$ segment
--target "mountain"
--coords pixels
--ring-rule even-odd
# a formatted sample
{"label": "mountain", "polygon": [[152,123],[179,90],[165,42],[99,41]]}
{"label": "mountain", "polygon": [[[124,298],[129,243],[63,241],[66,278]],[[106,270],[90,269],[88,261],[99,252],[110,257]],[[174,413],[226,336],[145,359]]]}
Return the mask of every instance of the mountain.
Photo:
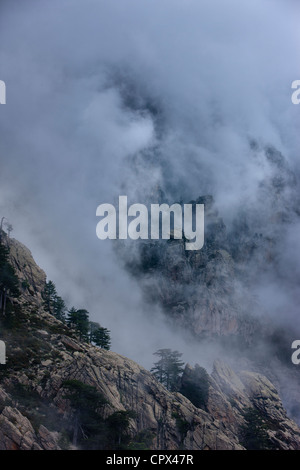
{"label": "mountain", "polygon": [[[134,244],[118,243],[117,250],[126,268],[140,283],[148,301],[158,303],[172,323],[182,327],[187,327],[197,339],[205,338],[239,336],[244,343],[250,344],[259,336],[265,341],[267,336],[271,336],[276,329],[278,319],[264,297],[265,302],[259,301],[262,287],[269,289],[268,294],[275,297],[279,290],[283,292],[291,292],[288,307],[294,310],[292,288],[298,285],[297,268],[294,277],[290,272],[293,246],[288,238],[291,233],[297,233],[300,220],[299,205],[299,183],[295,175],[291,170],[285,157],[276,149],[269,146],[261,147],[253,140],[249,145],[251,160],[256,172],[262,175],[254,188],[252,200],[240,198],[234,207],[231,219],[226,224],[212,195],[200,195],[197,199],[187,202],[194,205],[203,204],[205,208],[205,242],[202,250],[186,251],[184,239],[158,240],[151,241],[137,240]],[[176,202],[183,206],[183,202],[175,199],[180,195],[166,193],[159,187],[149,196],[149,203],[153,201],[160,203],[167,202],[171,205]],[[286,328],[289,328],[290,319],[286,318]],[[293,321],[292,332],[297,326]]]}
{"label": "mountain", "polygon": [[[277,149],[269,145],[262,145],[251,139],[248,145],[248,158],[256,178],[250,185],[251,190],[242,187],[236,199],[230,199],[233,207],[225,210],[226,205],[209,194],[199,196],[193,200],[185,202],[195,205],[204,203],[205,223],[205,241],[202,250],[186,251],[183,239],[157,240],[136,240],[132,243],[117,243],[117,253],[125,268],[140,286],[146,302],[151,305],[156,304],[171,326],[183,332],[191,342],[201,345],[203,350],[222,349],[222,354],[234,368],[245,367],[250,370],[261,373],[274,383],[291,415],[300,423],[300,369],[291,363],[291,345],[300,335],[298,316],[299,261],[296,249],[300,224],[299,201],[299,179],[285,156]],[[166,183],[156,187],[149,196],[149,202],[184,204],[181,195],[183,185],[178,185],[170,191]]]}
{"label": "mountain", "polygon": [[1,313],[0,338],[5,341],[7,349],[7,363],[0,366],[0,450],[45,450],[86,448],[109,449],[127,448],[136,449],[186,449],[190,450],[215,449],[227,449],[234,450],[252,448],[300,449],[300,429],[287,415],[274,385],[263,374],[249,370],[234,370],[222,360],[215,361],[211,376],[199,365],[192,367],[186,363],[177,392],[169,391],[149,372],[135,362],[118,354],[79,340],[76,332],[64,323],[45,311],[42,300],[42,294],[46,281],[46,274],[35,262],[29,250],[17,240],[10,239],[2,232],[2,243],[10,248],[9,260],[19,280],[20,295],[8,298],[5,316]]}

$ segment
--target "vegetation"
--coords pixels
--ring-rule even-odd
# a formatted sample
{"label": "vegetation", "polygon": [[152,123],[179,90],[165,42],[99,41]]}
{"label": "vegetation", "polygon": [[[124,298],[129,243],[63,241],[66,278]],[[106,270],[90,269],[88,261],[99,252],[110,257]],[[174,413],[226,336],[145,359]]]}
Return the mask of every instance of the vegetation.
{"label": "vegetation", "polygon": [[195,368],[189,372],[187,376],[184,376],[184,379],[181,384],[180,393],[187,397],[196,407],[202,409],[207,410],[207,404],[209,393],[209,376],[206,370],[202,367],[196,364]]}
{"label": "vegetation", "polygon": [[55,407],[51,406],[51,401],[45,398],[43,398],[35,391],[31,388],[20,383],[16,381],[16,383],[11,384],[8,390],[13,399],[13,400],[8,399],[6,406],[16,406],[21,413],[28,418],[36,432],[37,432],[42,424],[50,431],[58,431],[64,434],[68,426],[68,422],[64,421],[63,417]]}
{"label": "vegetation", "polygon": [[177,413],[173,413],[172,416],[176,421],[176,426],[180,434],[181,438],[181,444],[182,444],[187,434],[187,433],[191,428],[191,427],[190,423],[185,420]]}
{"label": "vegetation", "polygon": [[20,297],[19,285],[19,281],[16,275],[13,267],[9,261],[9,248],[2,243],[0,243],[0,311],[4,317],[6,315],[7,305],[7,301],[14,297]]}
{"label": "vegetation", "polygon": [[[152,431],[145,429],[133,437],[130,428],[130,421],[136,417],[132,410],[119,410],[111,413],[111,406],[105,398],[96,388],[77,380],[68,380],[62,383],[63,397],[68,401],[72,412],[64,416],[55,407],[49,398],[42,398],[37,391],[40,387],[44,390],[48,384],[51,368],[44,367],[34,368],[47,358],[53,361],[63,360],[59,356],[59,350],[52,347],[51,341],[47,341],[43,336],[52,333],[76,335],[80,340],[104,349],[110,350],[110,331],[99,324],[89,320],[89,312],[85,309],[72,308],[68,310],[64,301],[57,293],[55,284],[51,281],[46,282],[43,292],[43,308],[60,321],[50,324],[46,323],[37,305],[26,301],[27,296],[23,296],[20,303],[14,301],[20,294],[19,288],[26,289],[30,287],[28,281],[19,282],[14,269],[9,260],[9,249],[0,241],[0,320],[1,336],[8,345],[9,367],[0,368],[0,379],[11,373],[12,377],[7,386],[10,398],[0,403],[0,412],[6,404],[15,407],[29,419],[37,432],[42,424],[51,430],[60,432],[60,446],[66,449],[72,444],[80,449],[119,449],[144,450],[152,447],[155,435]],[[156,378],[170,391],[179,391],[184,395],[198,408],[207,409],[209,377],[205,369],[197,365],[182,376],[184,363],[181,359],[182,353],[168,349],[160,349],[153,354],[158,358],[151,370]],[[277,425],[267,420],[261,411],[250,407],[244,414],[245,424],[239,429],[239,438],[242,445],[249,450],[273,449],[274,445],[266,431]],[[182,445],[189,430],[193,428],[193,422],[186,421],[180,411],[175,408],[178,412],[173,414],[178,434]],[[19,383],[17,376],[21,381],[25,375],[27,385]],[[281,337],[274,336],[275,344]],[[43,376],[35,373],[37,369]],[[111,414],[107,416],[108,406]],[[20,370],[22,374],[14,374]]]}
{"label": "vegetation", "polygon": [[155,437],[155,433],[153,431],[146,429],[144,429],[144,430],[138,433],[131,442],[127,445],[127,449],[130,450],[147,450],[151,449],[152,444]]}
{"label": "vegetation", "polygon": [[74,329],[79,338],[80,341],[88,342],[109,351],[111,343],[110,332],[107,328],[101,327],[98,323],[89,321],[89,312],[85,309],[77,309],[73,306],[70,310],[67,310],[65,302],[57,293],[55,284],[51,280],[45,283],[45,287],[42,293],[43,301],[43,305],[46,311],[64,323],[70,328]]}
{"label": "vegetation", "polygon": [[90,322],[90,342],[103,349],[109,350],[111,341],[110,340],[110,331],[106,328],[100,326],[99,324]]}
{"label": "vegetation", "polygon": [[177,391],[179,387],[180,383],[180,378],[183,371],[183,367],[184,363],[180,359],[182,354],[177,351],[173,351],[170,349],[160,349],[153,354],[159,357],[159,359],[154,365],[151,369],[151,371],[154,375],[168,390],[173,391]]}
{"label": "vegetation", "polygon": [[83,309],[75,309],[75,307],[72,307],[68,312],[67,320],[67,324],[71,327],[73,327],[79,336],[80,341],[85,341],[87,342],[89,338],[89,313],[87,310]]}
{"label": "vegetation", "polygon": [[[136,414],[132,411],[127,411],[123,410],[114,412],[105,419],[103,411],[105,406],[110,404],[95,387],[83,383],[77,380],[68,380],[62,384],[65,391],[64,398],[69,400],[73,410],[72,437],[72,441],[73,445],[85,450],[90,449],[125,449],[130,448],[134,445],[128,432],[130,421]],[[140,435],[137,439],[141,439]],[[131,447],[128,447],[130,443]]]}
{"label": "vegetation", "polygon": [[107,404],[107,401],[100,392],[99,392],[93,387],[85,384],[77,380],[68,380],[63,383],[63,386],[66,391],[64,398],[68,399],[74,411],[73,432],[73,437],[72,441],[74,446],[76,446],[84,441],[88,441],[92,437],[103,432],[103,424],[101,416],[102,407]]}
{"label": "vegetation", "polygon": [[117,411],[112,414],[106,419],[106,423],[108,431],[108,448],[115,449],[126,449],[130,441],[130,437],[128,433],[129,423],[130,425],[130,419],[137,417],[134,411],[126,411],[120,410],[122,411]]}
{"label": "vegetation", "polygon": [[243,446],[248,450],[270,450],[274,449],[274,445],[270,439],[267,431],[268,427],[263,415],[262,412],[255,408],[247,408],[244,413],[244,418],[247,424],[240,426],[240,441]]}

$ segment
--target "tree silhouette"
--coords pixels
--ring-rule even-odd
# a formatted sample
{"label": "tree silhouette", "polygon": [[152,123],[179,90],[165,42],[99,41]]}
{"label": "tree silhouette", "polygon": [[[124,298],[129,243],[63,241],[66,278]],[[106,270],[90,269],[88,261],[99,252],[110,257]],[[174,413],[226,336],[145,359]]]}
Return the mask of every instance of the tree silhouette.
{"label": "tree silhouette", "polygon": [[77,309],[73,307],[68,311],[67,320],[67,324],[71,327],[73,327],[79,336],[80,341],[84,340],[88,342],[89,338],[89,313],[87,310],[83,309]]}
{"label": "tree silhouette", "polygon": [[5,247],[1,242],[0,245],[0,308],[4,317],[6,313],[6,309],[7,299],[11,297],[19,297],[20,293],[19,288],[19,281],[16,275],[15,270],[9,261],[9,248]]}
{"label": "tree silhouette", "polygon": [[121,410],[115,412],[109,416],[106,420],[106,425],[108,429],[110,445],[115,449],[119,449],[126,448],[126,444],[128,444],[129,438],[127,432],[130,423],[130,419],[135,418],[136,416],[136,412],[129,410],[130,411]]}
{"label": "tree silhouette", "polygon": [[51,280],[47,282],[46,283],[42,293],[43,303],[45,310],[49,313],[53,315],[54,312],[53,307],[54,301],[57,294],[55,285]]}
{"label": "tree silhouette", "polygon": [[244,414],[245,424],[240,427],[240,441],[243,446],[248,450],[271,450],[275,448],[274,444],[271,440],[267,432],[268,426],[264,419],[262,412],[257,409],[249,407],[245,409]]}
{"label": "tree silhouette", "polygon": [[73,445],[77,447],[78,441],[87,440],[103,430],[103,426],[101,412],[104,405],[108,403],[102,394],[94,387],[83,383],[77,380],[67,380],[62,384],[66,392],[63,396],[63,398],[68,399],[74,411],[73,430]]}
{"label": "tree silhouette", "polygon": [[51,281],[48,282],[46,282],[44,289],[42,293],[43,305],[46,311],[57,318],[59,320],[65,322],[66,306],[64,301],[57,293],[55,284]]}
{"label": "tree silhouette", "polygon": [[56,295],[53,300],[53,315],[58,319],[62,321],[65,321],[65,318],[66,306],[64,301],[60,296]]}
{"label": "tree silhouette", "polygon": [[96,345],[97,346],[103,349],[108,350],[110,349],[110,331],[106,328],[101,327],[99,326],[92,331],[90,335],[90,341]]}
{"label": "tree silhouette", "polygon": [[180,377],[183,371],[184,362],[180,361],[182,354],[177,351],[173,351],[170,349],[160,349],[153,354],[161,358],[155,363],[153,368],[151,368],[151,371],[154,375],[167,389],[171,391],[175,391],[178,389]]}

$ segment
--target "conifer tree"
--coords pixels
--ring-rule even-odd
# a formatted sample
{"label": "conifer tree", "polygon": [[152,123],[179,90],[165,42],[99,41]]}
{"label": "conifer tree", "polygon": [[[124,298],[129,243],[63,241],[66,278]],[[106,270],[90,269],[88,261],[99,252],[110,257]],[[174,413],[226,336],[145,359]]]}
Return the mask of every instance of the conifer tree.
{"label": "conifer tree", "polygon": [[180,361],[182,354],[177,351],[173,351],[170,349],[160,349],[153,354],[160,358],[154,365],[154,366],[151,370],[155,376],[168,390],[172,391],[176,391],[178,388],[180,376],[182,374],[184,362]]}
{"label": "conifer tree", "polygon": [[94,330],[91,334],[90,339],[91,337],[91,342],[95,344],[97,346],[106,350],[109,350],[111,341],[110,338],[110,332],[107,328],[99,327],[95,329]]}
{"label": "conifer tree", "polygon": [[73,307],[68,311],[67,320],[67,324],[75,329],[79,336],[80,341],[84,340],[88,342],[89,338],[89,313],[87,310],[83,309],[76,309]]}
{"label": "conifer tree", "polygon": [[49,313],[53,315],[54,311],[53,306],[56,295],[57,297],[56,287],[54,283],[50,280],[46,283],[42,293],[43,303],[45,310]]}
{"label": "conifer tree", "polygon": [[70,404],[74,411],[73,430],[73,445],[77,446],[78,442],[85,441],[102,430],[102,421],[101,412],[104,405],[108,403],[102,394],[94,387],[83,383],[77,380],[68,380],[63,383],[63,387],[66,391],[63,397],[69,400]]}
{"label": "conifer tree", "polygon": [[64,301],[60,296],[56,295],[55,294],[53,301],[53,314],[58,320],[65,321],[66,306]]}
{"label": "conifer tree", "polygon": [[58,320],[65,321],[66,306],[64,300],[57,294],[56,287],[53,281],[49,280],[51,281],[46,282],[42,295],[43,301],[43,305],[46,311],[57,318]]}
{"label": "conifer tree", "polygon": [[12,297],[19,297],[20,293],[19,288],[19,281],[17,276],[13,267],[9,261],[9,249],[0,242],[0,309],[3,315],[6,315],[6,310],[7,298]]}

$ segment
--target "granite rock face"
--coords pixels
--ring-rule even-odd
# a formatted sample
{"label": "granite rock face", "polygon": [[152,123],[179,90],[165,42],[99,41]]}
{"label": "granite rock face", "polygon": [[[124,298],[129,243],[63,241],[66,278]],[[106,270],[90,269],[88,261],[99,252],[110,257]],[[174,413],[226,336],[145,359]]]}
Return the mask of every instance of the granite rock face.
{"label": "granite rock face", "polygon": [[59,437],[58,433],[51,433],[47,428],[42,425],[39,428],[38,432],[35,432],[31,423],[28,418],[23,415],[14,407],[6,406],[0,415],[0,450],[61,450],[57,443],[58,437]]}
{"label": "granite rock face", "polygon": [[[249,147],[249,158],[261,178],[257,187],[253,188],[253,198],[234,201],[234,211],[225,220],[212,195],[203,195],[194,200],[183,202],[191,204],[204,204],[205,223],[204,246],[200,251],[186,251],[183,240],[141,240],[133,245],[120,245],[119,254],[124,263],[125,268],[134,276],[144,292],[145,299],[160,306],[171,323],[187,329],[198,339],[205,337],[223,337],[238,336],[249,345],[259,335],[271,335],[274,327],[269,320],[265,321],[267,314],[271,317],[273,312],[266,302],[257,302],[257,292],[261,284],[279,281],[271,295],[276,296],[276,291],[282,289],[287,290],[298,287],[299,283],[297,276],[288,276],[286,262],[282,260],[282,251],[287,250],[288,233],[297,233],[299,222],[299,181],[289,167],[288,161],[277,149],[270,146],[263,147],[251,140]],[[180,194],[180,188],[176,187],[171,194],[161,188],[155,192],[159,203],[168,202],[170,206],[175,202],[184,206]],[[151,194],[151,203],[155,195]]]}
{"label": "granite rock face", "polygon": [[[271,440],[277,449],[300,449],[300,430],[296,424],[288,418],[275,388],[264,376],[247,371],[236,374],[231,368],[221,361],[215,363],[213,372],[208,378],[208,396],[206,406],[202,408],[196,406],[187,398],[178,392],[172,393],[159,383],[152,374],[133,361],[110,351],[100,350],[94,346],[81,344],[73,337],[70,343],[63,335],[51,334],[48,339],[51,346],[54,359],[50,359],[31,366],[29,370],[17,372],[2,382],[2,401],[12,404],[4,407],[0,415],[0,449],[59,449],[60,430],[49,431],[44,423],[35,431],[28,418],[19,411],[17,402],[10,390],[11,384],[16,382],[26,388],[34,396],[38,395],[43,400],[47,400],[54,412],[72,422],[72,413],[64,394],[63,381],[74,379],[96,388],[110,403],[104,410],[107,416],[115,411],[130,410],[136,413],[130,424],[130,433],[133,437],[142,431],[152,432],[153,437],[151,449],[187,449],[191,450],[216,449],[238,450],[244,448],[240,441],[240,430],[244,422],[244,411],[250,407],[260,410],[267,423],[273,423],[268,432]],[[193,369],[186,365],[185,375]]]}
{"label": "granite rock face", "polygon": [[24,298],[27,297],[31,300],[35,297],[37,301],[41,301],[41,293],[45,285],[46,279],[46,274],[36,263],[29,249],[24,245],[18,241],[12,238],[6,239],[10,250],[10,260],[20,280]]}
{"label": "granite rock face", "polygon": [[[222,361],[216,361],[211,375],[201,374],[199,366],[191,367],[187,364],[181,380],[183,392],[185,384],[191,385],[201,399],[195,400],[194,395],[168,391],[151,373],[133,361],[114,352],[103,350],[78,340],[74,331],[43,310],[41,292],[45,283],[45,274],[35,263],[29,251],[16,241],[11,240],[11,258],[21,282],[25,279],[32,284],[22,291],[21,298],[14,300],[19,318],[18,327],[7,330],[7,363],[0,371],[0,450],[54,450],[66,447],[62,430],[59,424],[61,419],[72,426],[73,412],[65,395],[64,384],[65,380],[77,380],[98,390],[108,402],[103,411],[106,418],[116,411],[134,411],[134,417],[130,421],[129,433],[133,438],[143,431],[151,433],[152,438],[149,449],[169,449],[208,450],[221,449],[236,450],[245,448],[240,437],[241,429],[245,424],[245,411],[250,408],[260,413],[265,423],[270,442],[276,449],[300,449],[300,429],[287,415],[275,387],[264,375],[251,370],[235,371]],[[219,252],[220,260],[224,260],[226,274],[230,270],[231,260],[227,252]],[[68,448],[74,448],[70,442]]]}

